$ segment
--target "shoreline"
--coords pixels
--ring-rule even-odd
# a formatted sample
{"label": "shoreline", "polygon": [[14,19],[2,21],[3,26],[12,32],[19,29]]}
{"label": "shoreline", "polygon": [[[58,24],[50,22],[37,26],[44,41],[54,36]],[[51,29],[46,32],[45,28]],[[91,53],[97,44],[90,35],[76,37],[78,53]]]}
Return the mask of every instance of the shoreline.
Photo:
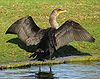
{"label": "shoreline", "polygon": [[7,69],[21,68],[26,67],[34,66],[41,65],[50,65],[59,64],[63,64],[73,62],[87,62],[96,61],[100,61],[100,56],[69,56],[67,57],[63,57],[57,58],[53,60],[39,61],[34,60],[36,61],[27,61],[17,62],[13,62],[5,64],[0,65],[0,70]]}

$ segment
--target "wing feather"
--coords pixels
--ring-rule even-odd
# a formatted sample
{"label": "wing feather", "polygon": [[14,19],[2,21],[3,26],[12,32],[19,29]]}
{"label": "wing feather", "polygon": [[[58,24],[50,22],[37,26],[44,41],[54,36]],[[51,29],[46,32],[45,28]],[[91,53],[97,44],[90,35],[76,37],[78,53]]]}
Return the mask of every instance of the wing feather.
{"label": "wing feather", "polygon": [[30,45],[34,45],[35,43],[35,45],[40,42],[40,40],[42,37],[39,33],[44,31],[41,31],[41,30],[36,24],[33,20],[31,16],[27,16],[25,17],[24,17],[18,20],[10,26],[6,32],[6,34],[17,34],[18,36],[25,44]]}
{"label": "wing feather", "polygon": [[56,49],[58,49],[58,48],[68,44],[69,43],[73,41],[85,41],[94,42],[95,39],[91,36],[89,32],[87,32],[83,27],[82,28],[80,24],[74,21],[70,20],[66,21],[60,28],[58,28],[55,35],[56,37],[57,46]]}

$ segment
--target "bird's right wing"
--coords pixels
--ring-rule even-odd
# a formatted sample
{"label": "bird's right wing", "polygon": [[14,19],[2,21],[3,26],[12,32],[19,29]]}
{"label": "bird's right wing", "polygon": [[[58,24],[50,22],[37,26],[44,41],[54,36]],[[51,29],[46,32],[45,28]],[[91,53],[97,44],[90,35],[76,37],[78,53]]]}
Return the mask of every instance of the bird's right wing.
{"label": "bird's right wing", "polygon": [[69,42],[76,41],[85,41],[94,42],[95,39],[90,35],[90,33],[85,30],[80,24],[74,21],[70,20],[69,20],[65,22],[61,27],[57,29],[57,31],[55,35],[56,36],[57,48],[55,49],[59,49],[58,48],[68,44]]}
{"label": "bird's right wing", "polygon": [[[18,20],[10,26],[6,32],[6,34],[17,34],[20,40],[21,39],[25,44],[30,45],[35,45],[40,42],[40,39],[38,38],[40,38],[38,34],[37,36],[37,33],[40,29],[35,23],[32,18],[31,16],[27,16],[25,17],[24,17]],[[41,36],[41,35],[40,34],[40,36]]]}

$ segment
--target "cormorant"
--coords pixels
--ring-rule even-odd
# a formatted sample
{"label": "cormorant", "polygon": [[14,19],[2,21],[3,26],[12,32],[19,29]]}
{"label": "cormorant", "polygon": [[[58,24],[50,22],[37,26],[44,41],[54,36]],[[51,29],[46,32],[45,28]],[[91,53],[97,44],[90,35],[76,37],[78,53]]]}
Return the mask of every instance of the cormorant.
{"label": "cormorant", "polygon": [[[10,26],[6,32],[6,34],[17,34],[19,39],[23,41],[27,46],[32,45],[37,45],[37,49],[36,49],[34,54],[31,56],[35,57],[33,56],[37,54],[38,58],[44,58],[48,55],[49,55],[51,59],[53,53],[59,48],[73,41],[83,41],[94,42],[95,40],[90,34],[90,33],[85,30],[80,24],[72,20],[68,20],[63,24],[59,27],[59,26],[56,20],[57,16],[61,13],[66,12],[66,10],[63,10],[59,8],[56,9],[54,9],[50,15],[49,22],[51,26],[50,28],[44,29],[39,28],[34,21],[31,16],[26,16],[18,20]],[[57,28],[58,27],[60,28]]]}

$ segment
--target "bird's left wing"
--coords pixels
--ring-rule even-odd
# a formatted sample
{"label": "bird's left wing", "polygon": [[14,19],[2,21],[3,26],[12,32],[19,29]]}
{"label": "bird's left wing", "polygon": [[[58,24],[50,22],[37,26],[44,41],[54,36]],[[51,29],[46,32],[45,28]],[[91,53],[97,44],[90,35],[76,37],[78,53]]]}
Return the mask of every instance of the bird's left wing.
{"label": "bird's left wing", "polygon": [[57,44],[57,48],[56,49],[60,48],[61,47],[68,44],[69,42],[76,41],[85,41],[94,42],[95,39],[91,36],[89,32],[87,32],[83,27],[82,28],[80,24],[74,21],[70,20],[66,21],[60,28],[58,28],[55,35]]}

